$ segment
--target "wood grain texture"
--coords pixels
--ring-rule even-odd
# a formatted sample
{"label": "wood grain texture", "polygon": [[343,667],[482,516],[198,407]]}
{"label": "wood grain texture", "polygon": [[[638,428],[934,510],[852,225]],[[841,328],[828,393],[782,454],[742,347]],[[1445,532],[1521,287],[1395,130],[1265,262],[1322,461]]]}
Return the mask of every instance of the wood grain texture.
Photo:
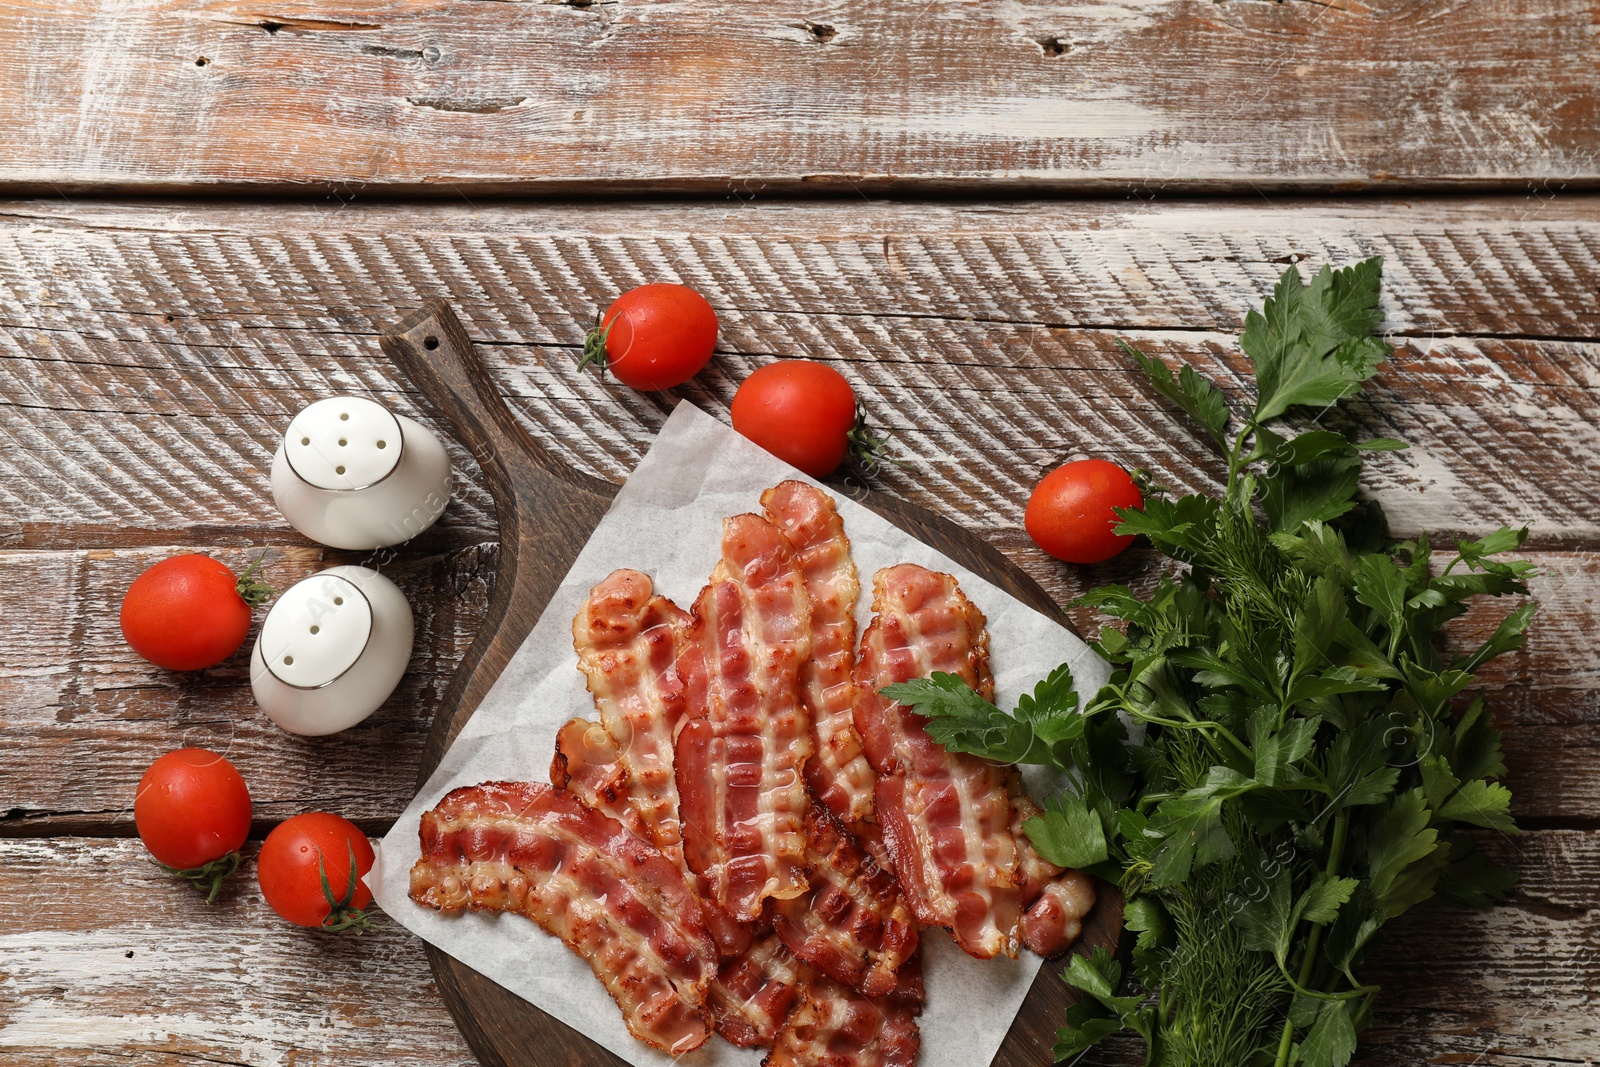
{"label": "wood grain texture", "polygon": [[[1596,630],[1600,479],[1594,468],[1600,395],[1600,203],[1543,190],[1504,198],[1300,203],[906,205],[885,203],[426,207],[33,200],[0,204],[0,705],[10,726],[0,763],[0,883],[20,905],[0,942],[0,984],[32,1013],[22,1018],[0,997],[0,1061],[155,1064],[202,1057],[240,1063],[468,1062],[415,953],[368,996],[341,957],[314,964],[333,989],[319,1018],[398,1017],[394,1037],[309,1024],[294,936],[251,915],[210,929],[256,968],[217,969],[198,946],[187,958],[224,989],[205,991],[184,963],[173,1000],[201,1020],[146,1036],[102,1020],[152,1014],[146,976],[86,1006],[66,978],[118,973],[27,917],[64,857],[95,873],[82,923],[139,924],[151,940],[185,944],[192,911],[151,908],[154,874],[127,840],[130,787],[150,759],[178,743],[208,743],[251,765],[261,824],[314,803],[381,830],[410,796],[428,717],[485,613],[498,527],[486,485],[466,447],[450,442],[462,485],[443,521],[385,566],[418,607],[418,649],[400,695],[357,732],[321,740],[286,738],[254,711],[241,658],[191,680],[153,670],[130,658],[115,631],[116,600],[141,565],[185,545],[241,567],[263,544],[280,585],[349,555],[324,553],[288,530],[272,506],[264,472],[281,428],[299,406],[331,391],[367,392],[442,431],[436,412],[377,350],[377,333],[404,312],[450,297],[525,431],[584,475],[620,482],[645,449],[673,403],[574,372],[573,354],[595,305],[637,282],[678,277],[708,293],[724,324],[719,356],[684,395],[721,417],[739,379],[776,355],[825,359],[856,381],[874,419],[898,427],[905,467],[886,471],[881,486],[983,536],[1062,602],[1100,580],[1150,581],[1153,561],[1136,555],[1087,571],[1043,559],[1019,527],[1031,480],[1072,452],[1108,452],[1181,489],[1214,486],[1220,467],[1172,413],[1145,393],[1112,352],[1121,334],[1166,359],[1188,359],[1242,388],[1233,335],[1285,265],[1384,254],[1386,322],[1403,351],[1350,417],[1358,427],[1411,439],[1413,452],[1374,459],[1370,479],[1398,530],[1480,531],[1501,522],[1532,522],[1544,612],[1524,653],[1504,659],[1486,679],[1506,740],[1519,815],[1548,829],[1518,839],[1528,883],[1516,906],[1464,919],[1424,912],[1396,930],[1380,978],[1391,987],[1361,1065],[1549,1064],[1595,1061],[1595,821],[1600,815]],[[1125,1041],[1092,1062],[1138,1063]],[[1463,621],[1462,642],[1492,625],[1481,611]]]}
{"label": "wood grain texture", "polygon": [[[1600,484],[1585,457],[1600,444],[1600,205],[1582,197],[1337,205],[1017,205],[1004,208],[829,204],[728,208],[337,208],[18,203],[0,209],[0,457],[0,545],[127,543],[126,538],[187,539],[275,526],[264,473],[281,427],[299,406],[330,391],[361,390],[426,419],[373,340],[390,316],[450,296],[529,433],[584,474],[621,481],[663,422],[671,401],[576,371],[573,357],[595,304],[644,279],[681,278],[705,292],[722,317],[722,354],[681,395],[720,411],[748,369],[777,355],[831,360],[852,376],[873,419],[898,430],[904,466],[885,472],[884,488],[990,535],[1016,528],[1027,489],[1045,468],[1076,452],[1097,450],[1153,471],[1183,491],[1216,484],[1217,459],[1138,383],[1111,341],[1124,334],[1162,358],[1191,360],[1240,388],[1235,332],[1286,263],[1386,256],[1385,312],[1401,352],[1348,417],[1363,428],[1411,440],[1412,452],[1374,458],[1367,480],[1403,534],[1530,522],[1545,544],[1600,546]],[[474,480],[437,536],[467,526],[467,542],[493,538],[490,501]]]}
{"label": "wood grain texture", "polygon": [[[0,893],[9,905],[0,914],[0,1060],[46,1067],[153,1067],[198,1061],[265,1067],[395,1064],[401,1067],[466,1067],[475,1062],[436,995],[417,941],[381,917],[374,933],[357,941],[304,932],[276,921],[247,877],[207,909],[193,891],[151,866],[137,841],[85,838],[0,841]],[[1386,989],[1356,1067],[1474,1064],[1483,1067],[1552,1067],[1600,1060],[1600,1037],[1593,1024],[1600,987],[1600,918],[1592,888],[1600,875],[1600,832],[1544,831],[1489,846],[1524,872],[1524,884],[1510,903],[1487,913],[1416,911],[1388,931],[1370,973]],[[94,907],[59,891],[63,870],[96,871]],[[1130,1067],[1140,1061],[1125,1040],[1078,1062],[1080,1067]]]}
{"label": "wood grain texture", "polygon": [[[410,596],[419,626],[411,664],[396,696],[370,719],[347,732],[324,738],[299,738],[280,731],[256,709],[249,689],[247,648],[220,666],[193,676],[160,670],[137,658],[120,637],[116,615],[123,591],[141,570],[173,549],[0,551],[0,704],[8,723],[7,743],[0,746],[0,835],[61,833],[130,834],[133,789],[147,764],[172,747],[195,745],[225,752],[249,778],[259,820],[275,822],[313,801],[381,832],[412,797],[433,710],[443,702],[451,674],[481,629],[499,561],[495,545],[487,544],[438,555],[402,556],[380,567]],[[1498,659],[1481,675],[1505,739],[1518,817],[1544,822],[1577,818],[1600,820],[1600,655],[1592,636],[1600,630],[1600,554],[1539,552],[1528,554],[1542,572],[1531,584],[1542,607],[1524,651]],[[1149,583],[1158,571],[1152,557],[1137,554],[1095,569],[1072,568],[1045,559],[1020,536],[998,544],[1063,603],[1097,581]],[[360,562],[360,556],[277,545],[269,550],[265,573],[280,589],[334,562]],[[1461,645],[1487,638],[1507,604],[1481,604],[1453,628]],[[210,553],[239,571],[257,554],[254,549],[212,548]],[[1084,608],[1069,614],[1084,633],[1093,635],[1100,621]],[[40,602],[59,606],[46,614],[35,609]]]}
{"label": "wood grain texture", "polygon": [[35,189],[304,188],[307,184],[476,196],[483,192],[713,191],[744,199],[770,191],[1009,188],[1083,191],[1474,186],[1564,188],[1600,179],[1595,131],[1600,40],[1590,0],[1223,2],[1196,0],[877,4],[856,0],[748,5],[655,0],[483,3],[190,0],[12,0],[0,6],[0,65],[24,73],[0,93],[0,182]]}
{"label": "wood grain texture", "polygon": [[[154,759],[174,747],[205,747],[225,754],[249,781],[258,829],[311,807],[337,812],[378,833],[386,829],[414,792],[416,773],[433,712],[461,656],[474,638],[495,580],[496,545],[486,544],[439,555],[374,556],[279,545],[268,549],[263,574],[279,590],[333,563],[366,563],[397,582],[413,606],[417,632],[412,658],[395,695],[372,717],[347,731],[317,739],[282,732],[257,709],[249,685],[249,654],[261,617],[241,650],[216,668],[192,673],[167,672],[140,659],[122,639],[117,615],[123,593],[142,569],[174,552],[169,548],[64,552],[0,551],[0,705],[6,717],[6,743],[0,746],[0,835],[76,833],[132,835],[132,801],[139,778]],[[258,555],[256,548],[209,547],[209,553],[238,572]]]}
{"label": "wood grain texture", "polygon": [[[58,837],[46,840],[0,840],[0,973],[0,1062],[41,1067],[170,1067],[175,1064],[214,1063],[254,1067],[343,1067],[382,1064],[398,1067],[471,1067],[475,1062],[438,998],[420,946],[410,934],[380,915],[372,932],[358,939],[315,933],[284,924],[267,908],[254,881],[255,844],[246,845],[246,866],[213,905],[151,863],[138,841]],[[78,871],[95,873],[92,897],[62,893],[63,882]]]}

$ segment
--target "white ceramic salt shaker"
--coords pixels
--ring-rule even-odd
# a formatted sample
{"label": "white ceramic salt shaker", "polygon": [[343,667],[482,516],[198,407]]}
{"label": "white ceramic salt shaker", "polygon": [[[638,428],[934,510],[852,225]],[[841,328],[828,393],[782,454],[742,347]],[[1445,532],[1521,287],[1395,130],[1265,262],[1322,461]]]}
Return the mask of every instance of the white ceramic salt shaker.
{"label": "white ceramic salt shaker", "polygon": [[286,519],[301,533],[329,547],[363,550],[387,547],[413,538],[433,524],[449,503],[452,481],[449,459],[440,441],[419,422],[395,414],[369,398],[334,397],[312,403],[293,418],[272,462],[271,481],[274,500]]}
{"label": "white ceramic salt shaker", "polygon": [[414,624],[410,605],[394,583],[369,567],[339,565],[307,578],[280,594],[263,623],[251,657],[251,682],[256,702],[277,725],[295,734],[318,736],[345,730],[370,716],[391,694],[406,668],[413,644]]}

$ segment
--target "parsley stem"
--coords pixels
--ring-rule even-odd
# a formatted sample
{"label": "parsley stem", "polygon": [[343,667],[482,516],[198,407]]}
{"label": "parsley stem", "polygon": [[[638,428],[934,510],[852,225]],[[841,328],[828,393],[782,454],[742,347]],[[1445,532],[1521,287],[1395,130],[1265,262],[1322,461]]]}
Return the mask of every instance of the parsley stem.
{"label": "parsley stem", "polygon": [[1248,759],[1254,760],[1252,751],[1224,726],[1218,722],[1207,720],[1174,720],[1146,714],[1137,714],[1136,718],[1144,723],[1179,729],[1194,729],[1205,733],[1211,730],[1217,731],[1241,754]]}
{"label": "parsley stem", "polygon": [[[1328,856],[1324,871],[1331,876],[1336,875],[1340,865],[1348,837],[1349,823],[1347,812],[1341,810],[1335,818]],[[1316,962],[1324,927],[1314,924],[1307,939],[1296,984],[1302,989],[1307,988]],[[1287,1067],[1292,1046],[1295,1028],[1291,1018],[1286,1017],[1275,1060],[1275,1067]]]}

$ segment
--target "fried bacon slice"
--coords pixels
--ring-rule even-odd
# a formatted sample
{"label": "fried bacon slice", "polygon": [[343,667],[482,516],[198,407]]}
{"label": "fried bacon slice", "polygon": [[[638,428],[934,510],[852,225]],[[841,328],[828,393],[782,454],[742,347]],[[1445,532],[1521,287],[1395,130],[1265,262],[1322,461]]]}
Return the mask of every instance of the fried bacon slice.
{"label": "fried bacon slice", "polygon": [[918,941],[914,919],[901,898],[893,875],[873,861],[846,828],[826,809],[815,803],[805,818],[810,891],[799,897],[775,902],[770,906],[775,932],[794,955],[829,977],[875,997],[895,990],[899,968],[915,953]]}
{"label": "fried bacon slice", "polygon": [[1044,885],[1040,894],[1030,904],[1021,921],[1021,940],[1026,947],[1041,956],[1050,958],[1063,954],[1082,934],[1082,922],[1094,905],[1097,896],[1093,880],[1079,871],[1066,869],[1053,880]]}
{"label": "fried bacon slice", "polygon": [[913,1067],[921,1043],[917,1020],[924,998],[919,957],[914,955],[902,972],[901,984],[886,997],[869,997],[819,974],[811,980],[800,1002],[776,1036],[771,1054],[763,1062],[763,1067]]}
{"label": "fried bacon slice", "polygon": [[646,839],[674,859],[681,847],[673,747],[674,734],[686,711],[686,689],[675,664],[690,623],[688,614],[664,597],[654,594],[652,579],[637,570],[618,569],[594,586],[573,621],[574,648],[604,729],[614,743],[627,803],[638,814],[637,824],[647,829]]}
{"label": "fried bacon slice", "polygon": [[695,605],[692,628],[678,666],[690,690],[690,716],[676,737],[676,774],[685,854],[689,867],[706,878],[713,898],[736,918],[751,922],[761,913],[764,899],[790,899],[806,891],[804,815],[810,802],[801,772],[812,750],[809,722],[800,696],[799,673],[810,652],[810,610],[802,576],[786,538],[769,521],[754,515],[740,515],[724,520],[721,559]]}
{"label": "fried bacon slice", "polygon": [[1026,910],[1021,921],[1020,934],[1023,945],[1043,957],[1052,958],[1065,952],[1082,932],[1082,922],[1094,905],[1097,895],[1092,878],[1077,871],[1059,867],[1038,854],[1022,829],[1026,821],[1043,813],[1026,791],[1020,774],[1014,766],[1007,771],[1006,780],[1014,811],[1012,830],[1017,843],[1023,879],[1022,898]]}
{"label": "fried bacon slice", "polygon": [[614,820],[582,804],[570,793],[539,783],[493,782],[454,790],[420,820],[421,856],[410,873],[410,896],[417,903],[445,911],[468,909],[519,913],[533,920],[587,961],[621,1009],[630,1032],[642,1042],[676,1055],[701,1046],[713,1031],[706,990],[716,975],[717,952],[703,925],[699,903],[672,862]]}
{"label": "fried bacon slice", "polygon": [[724,961],[709,989],[709,1002],[715,1021],[716,1032],[733,1044],[742,1047],[771,1047],[778,1031],[810,977],[810,970],[791,954],[777,935],[770,933],[753,943],[745,953]]}
{"label": "fried bacon slice", "polygon": [[[550,772],[552,785],[573,793],[587,806],[615,819],[631,832],[648,842],[653,842],[653,834],[636,809],[629,801],[633,792],[629,779],[629,768],[620,761],[620,753],[614,740],[600,723],[576,717],[562,726],[557,735],[556,750]],[[663,853],[673,858],[664,848]]]}
{"label": "fried bacon slice", "polygon": [[962,594],[954,578],[910,563],[880,570],[874,580],[874,618],[863,637],[857,668],[856,724],[879,779],[876,794],[877,817],[903,895],[919,922],[946,927],[963,950],[978,958],[1016,954],[1025,879],[1013,826],[1014,812],[1002,769],[975,757],[946,751],[925,732],[925,719],[878,695],[883,687],[940,671],[957,674],[990,700],[993,694],[984,617]]}
{"label": "fried bacon slice", "polygon": [[843,523],[831,496],[805,483],[791,480],[765,491],[760,499],[767,518],[782,531],[795,552],[811,605],[812,654],[801,670],[802,693],[810,718],[815,751],[805,767],[807,782],[814,794],[847,825],[872,816],[875,774],[867,761],[853,719],[855,688],[852,673],[857,635],[854,608],[861,588]]}

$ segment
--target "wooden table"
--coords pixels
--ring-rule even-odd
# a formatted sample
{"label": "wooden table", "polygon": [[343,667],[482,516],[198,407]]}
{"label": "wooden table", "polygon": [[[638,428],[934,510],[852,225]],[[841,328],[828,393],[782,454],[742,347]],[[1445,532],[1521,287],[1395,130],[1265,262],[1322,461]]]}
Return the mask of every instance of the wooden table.
{"label": "wooden table", "polygon": [[[1025,494],[1042,471],[1078,452],[1143,466],[1179,490],[1215,487],[1220,467],[1183,422],[1139,385],[1112,343],[1118,335],[1242,386],[1236,331],[1284,266],[1385,255],[1385,308],[1397,355],[1347,418],[1414,448],[1371,460],[1369,484],[1399,532],[1467,533],[1527,521],[1543,609],[1526,649],[1487,672],[1524,834],[1489,846],[1524,876],[1513,902],[1488,913],[1415,912],[1396,925],[1372,969],[1387,989],[1360,1064],[1588,1064],[1600,1059],[1600,650],[1600,196],[1600,13],[1592,0],[1192,0],[801,5],[575,0],[554,3],[171,0],[13,0],[0,15],[0,352],[0,1063],[465,1065],[472,1058],[434,992],[419,943],[388,922],[362,941],[303,934],[274,920],[246,877],[209,908],[151,866],[132,832],[132,790],[149,761],[180,744],[223,750],[253,785],[257,840],[282,817],[314,807],[342,812],[379,835],[410,796],[428,720],[494,584],[497,529],[475,464],[456,447],[462,486],[445,519],[386,566],[417,607],[417,651],[399,693],[364,725],[325,740],[285,736],[252,706],[244,655],[194,676],[154,670],[124,647],[115,618],[122,591],[141,568],[180,549],[203,550],[238,568],[262,549],[279,588],[347,556],[295,536],[271,505],[265,470],[283,425],[302,404],[332,392],[365,392],[425,422],[434,418],[377,350],[376,332],[434,296],[453,301],[527,428],[582,471],[620,482],[675,402],[577,372],[574,357],[596,305],[644,280],[680,279],[704,291],[722,318],[719,356],[681,395],[724,417],[735,385],[777,355],[829,360],[853,379],[874,419],[897,430],[901,458],[882,485],[980,531],[1064,600],[1103,580],[1152,581],[1156,561],[1138,552],[1090,570],[1046,560],[1020,530]],[[1138,1062],[1124,1043],[1083,1063]],[[1483,636],[1485,615],[1463,619],[1461,641]]]}

